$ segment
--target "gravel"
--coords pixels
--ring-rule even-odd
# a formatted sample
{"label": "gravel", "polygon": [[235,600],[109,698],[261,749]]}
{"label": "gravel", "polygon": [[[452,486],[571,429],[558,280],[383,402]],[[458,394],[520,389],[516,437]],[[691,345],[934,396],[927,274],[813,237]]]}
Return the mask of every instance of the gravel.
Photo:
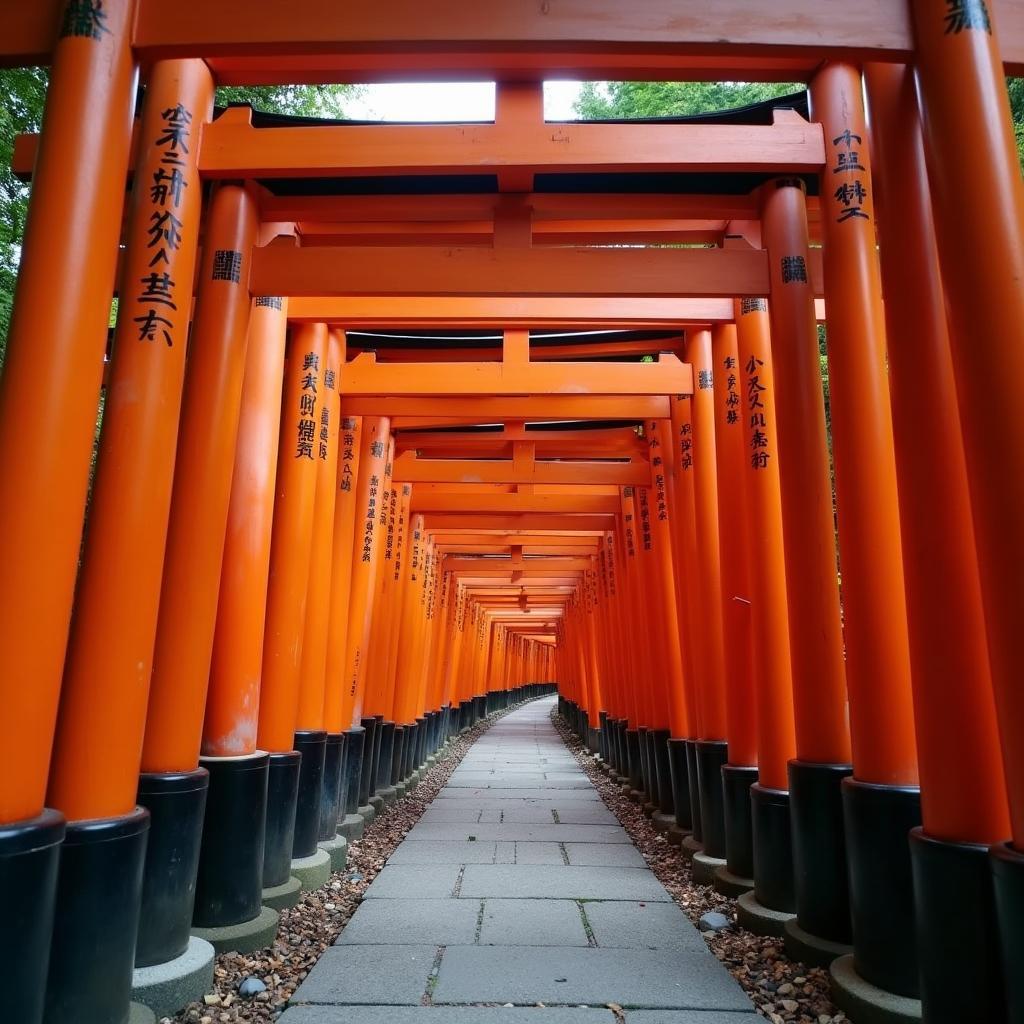
{"label": "gravel", "polygon": [[[295,907],[281,911],[278,936],[271,948],[245,954],[225,953],[215,959],[214,990],[173,1016],[161,1018],[161,1024],[253,1024],[277,1020],[286,1008],[288,1000],[327,947],[332,944],[360,904],[367,888],[477,739],[507,711],[476,724],[467,734],[455,738],[437,763],[428,770],[419,785],[366,827],[363,838],[349,842],[347,869],[334,873],[324,887],[304,894]],[[260,980],[267,988],[247,998],[239,994],[239,986],[248,979]]]}
{"label": "gravel", "polygon": [[711,950],[751,998],[759,1014],[775,1024],[848,1024],[848,1018],[831,1003],[827,971],[790,960],[786,955],[782,938],[759,936],[736,924],[735,901],[706,886],[693,882],[689,862],[656,831],[641,809],[596,764],[594,758],[553,710],[552,722],[598,791],[605,804],[617,818],[660,881],[698,929],[703,916],[715,913],[725,915],[732,927],[700,932]]}

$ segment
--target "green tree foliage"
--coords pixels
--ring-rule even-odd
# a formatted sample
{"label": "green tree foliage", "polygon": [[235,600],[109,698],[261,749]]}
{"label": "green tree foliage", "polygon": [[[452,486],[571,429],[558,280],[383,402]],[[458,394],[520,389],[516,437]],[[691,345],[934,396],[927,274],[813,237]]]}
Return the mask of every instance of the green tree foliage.
{"label": "green tree foliage", "polygon": [[16,178],[10,168],[15,138],[20,133],[38,131],[41,123],[47,79],[45,70],[40,68],[0,69],[0,364],[2,364],[8,330],[27,207],[28,187]]}
{"label": "green tree foliage", "polygon": [[588,82],[583,85],[574,110],[583,119],[666,117],[694,115],[744,106],[800,91],[804,86],[792,83],[682,82]]}
{"label": "green tree foliage", "polygon": [[1009,78],[1007,80],[1011,109],[1019,159],[1024,171],[1024,78]]}
{"label": "green tree foliage", "polygon": [[275,85],[271,86],[220,86],[216,92],[216,104],[223,107],[229,103],[248,103],[258,110],[275,113],[314,117],[341,119],[345,117],[344,103],[358,95],[360,87],[345,85]]}
{"label": "green tree foliage", "polygon": [[[15,137],[19,134],[38,131],[41,127],[48,73],[42,68],[16,69],[0,69],[0,367],[3,362],[28,203],[29,188],[15,177],[10,168]],[[356,96],[357,87],[341,85],[322,86],[294,85],[222,87],[217,90],[216,102],[221,105],[231,102],[246,102],[261,110],[279,113],[335,118],[344,118],[343,102]]]}

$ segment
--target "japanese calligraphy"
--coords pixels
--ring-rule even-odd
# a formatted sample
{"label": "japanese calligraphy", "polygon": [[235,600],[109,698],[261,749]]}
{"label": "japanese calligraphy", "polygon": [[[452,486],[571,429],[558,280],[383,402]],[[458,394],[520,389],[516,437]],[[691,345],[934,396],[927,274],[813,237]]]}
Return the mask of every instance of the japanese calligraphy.
{"label": "japanese calligraphy", "polygon": [[782,284],[797,283],[808,283],[808,277],[805,256],[783,256],[781,260]]}
{"label": "japanese calligraphy", "polygon": [[698,369],[698,389],[703,390],[711,389],[713,386],[713,374],[711,369]]}
{"label": "japanese calligraphy", "polygon": [[991,21],[985,0],[946,0],[948,10],[945,16],[946,27],[945,34],[956,34],[971,29],[979,29],[991,35]]}
{"label": "japanese calligraphy", "polygon": [[258,296],[255,301],[255,306],[260,307],[272,308],[280,311],[283,309],[283,301],[281,296]]}
{"label": "japanese calligraphy", "polygon": [[242,253],[235,250],[225,250],[217,249],[213,254],[212,280],[222,280],[237,284],[241,282]]}
{"label": "japanese calligraphy", "polygon": [[69,0],[64,12],[59,37],[64,38],[68,37],[89,38],[99,41],[104,33],[111,34],[105,23],[107,15],[103,8],[103,0]]}
{"label": "japanese calligraphy", "polygon": [[[763,298],[743,298],[740,303],[741,309],[741,315],[746,315],[758,312],[767,312],[767,301]],[[785,262],[783,265],[785,269]]]}
{"label": "japanese calligraphy", "polygon": [[737,361],[735,357],[727,356],[723,361],[723,368],[727,371],[725,399],[726,425],[736,425],[739,421],[739,410],[741,403],[738,387],[738,378],[735,372]]}
{"label": "japanese calligraphy", "polygon": [[[316,401],[316,382],[308,373],[302,380],[299,401],[299,418],[297,430],[297,446],[295,458],[306,458],[310,460],[314,459],[313,446],[316,441],[317,424],[315,419]],[[314,353],[307,353],[304,357],[305,361],[316,357]],[[322,457],[326,458],[326,451]]]}
{"label": "japanese calligraphy", "polygon": [[[866,173],[867,167],[861,162],[860,149],[863,143],[863,138],[848,128],[831,142],[835,150],[835,163],[832,167],[832,174],[849,174]],[[837,222],[842,223],[852,219],[871,220],[864,207],[868,196],[867,188],[861,178],[855,176],[852,181],[845,182],[837,188],[832,197],[837,200],[840,210]]]}
{"label": "japanese calligraphy", "polygon": [[768,425],[765,417],[766,407],[762,398],[768,387],[761,383],[760,369],[764,366],[764,361],[751,354],[744,368],[747,375],[747,402],[749,417],[751,454],[750,459],[751,467],[756,470],[765,469],[771,457],[768,435],[764,428]]}

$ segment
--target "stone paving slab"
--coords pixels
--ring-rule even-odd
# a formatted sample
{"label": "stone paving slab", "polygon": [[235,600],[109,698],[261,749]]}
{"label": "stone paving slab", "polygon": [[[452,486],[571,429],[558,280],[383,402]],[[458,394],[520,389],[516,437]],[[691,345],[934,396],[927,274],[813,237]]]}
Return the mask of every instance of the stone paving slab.
{"label": "stone paving slab", "polygon": [[448,840],[425,840],[416,842],[402,843],[387,861],[387,865],[424,864],[495,864],[496,843],[492,841]]}
{"label": "stone paving slab", "polygon": [[589,901],[581,904],[596,945],[608,948],[665,949],[685,949],[698,952],[707,949],[704,940],[675,903],[655,902]]}
{"label": "stone paving slab", "polygon": [[626,1024],[757,1024],[765,1019],[754,1012],[690,1011],[658,1010],[630,1010],[625,1015]]}
{"label": "stone paving slab", "polygon": [[[616,1018],[609,1009],[555,1007],[441,1007],[299,1006],[288,1010],[280,1020],[280,1024],[615,1024]],[[694,1017],[693,1024],[720,1024],[713,1020],[703,1022]],[[689,1024],[689,1018],[685,1018],[677,1024]],[[722,1024],[732,1024],[723,1020]]]}
{"label": "stone paving slab", "polygon": [[588,866],[609,866],[643,868],[647,867],[646,861],[634,846],[625,844],[583,843],[572,843],[566,842],[564,846],[569,865]]}
{"label": "stone paving slab", "polygon": [[384,1005],[418,1005],[426,992],[429,977],[437,956],[437,947],[433,945],[375,945],[336,945],[328,948],[293,996],[294,1002]]}
{"label": "stone paving slab", "polygon": [[440,945],[473,944],[476,940],[482,901],[476,900],[397,899],[393,900],[376,899],[363,901],[336,941],[336,945],[370,944],[377,945],[423,944]]}
{"label": "stone paving slab", "polygon": [[435,899],[453,896],[462,868],[460,864],[436,865],[412,865],[408,864],[394,865],[388,864],[381,870],[366,891],[364,899],[426,898]]}
{"label": "stone paving slab", "polygon": [[370,886],[363,904],[293,997],[281,1024],[624,1024],[602,1004],[626,1007],[625,1024],[757,1024],[750,1003],[646,865],[557,736],[549,720],[551,699],[514,711],[485,734]]}
{"label": "stone paving slab", "polygon": [[482,797],[494,799],[549,800],[555,797],[559,800],[576,799],[595,802],[601,801],[597,792],[594,788],[564,789],[559,787],[543,788],[479,788],[446,787],[434,799],[446,801],[460,799],[477,800]]}
{"label": "stone paving slab", "polygon": [[462,897],[486,897],[657,901],[668,901],[672,898],[648,869],[514,864],[510,865],[467,865],[463,874],[460,893]]}
{"label": "stone paving slab", "polygon": [[539,865],[565,865],[565,860],[562,844],[555,842],[516,842],[514,846],[514,864]]}
{"label": "stone paving slab", "polygon": [[481,945],[524,946],[588,946],[589,942],[578,903],[570,900],[532,900],[486,899],[484,905],[479,941]]}
{"label": "stone paving slab", "polygon": [[589,843],[629,843],[629,837],[620,826],[556,824],[552,821],[548,824],[494,823],[456,823],[420,822],[408,832],[405,842],[412,842],[424,840],[470,840],[479,842],[498,841]]}
{"label": "stone paving slab", "polygon": [[745,1010],[751,1005],[739,986],[706,949],[698,953],[674,951],[556,947],[488,946],[459,946],[446,949],[432,995],[434,1004],[484,1002],[576,1004],[613,1002],[624,1007]]}

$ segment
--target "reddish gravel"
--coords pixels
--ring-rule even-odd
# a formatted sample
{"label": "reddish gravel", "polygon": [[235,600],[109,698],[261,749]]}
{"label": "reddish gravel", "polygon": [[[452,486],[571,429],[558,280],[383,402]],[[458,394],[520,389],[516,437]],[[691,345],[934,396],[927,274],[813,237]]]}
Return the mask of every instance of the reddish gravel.
{"label": "reddish gravel", "polygon": [[761,1015],[775,1024],[843,1024],[849,1020],[830,1000],[827,971],[789,960],[782,939],[755,935],[736,924],[735,901],[718,893],[713,887],[693,882],[689,862],[653,826],[642,810],[598,766],[576,736],[553,710],[552,722],[598,791],[603,801],[618,819],[656,876],[696,926],[702,914],[715,910],[734,921],[733,927],[723,931],[702,933],[709,947],[745,990]]}

